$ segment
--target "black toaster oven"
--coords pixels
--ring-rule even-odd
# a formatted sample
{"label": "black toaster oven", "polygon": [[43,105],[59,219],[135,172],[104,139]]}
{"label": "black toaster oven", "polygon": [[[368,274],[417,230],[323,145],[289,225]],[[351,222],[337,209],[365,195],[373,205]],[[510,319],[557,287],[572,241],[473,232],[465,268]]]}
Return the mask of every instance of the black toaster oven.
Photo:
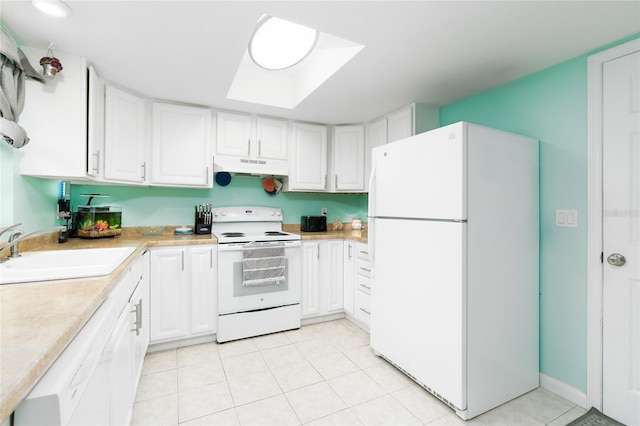
{"label": "black toaster oven", "polygon": [[312,216],[306,215],[308,216],[301,216],[301,231],[306,232],[326,232],[327,230],[326,216]]}

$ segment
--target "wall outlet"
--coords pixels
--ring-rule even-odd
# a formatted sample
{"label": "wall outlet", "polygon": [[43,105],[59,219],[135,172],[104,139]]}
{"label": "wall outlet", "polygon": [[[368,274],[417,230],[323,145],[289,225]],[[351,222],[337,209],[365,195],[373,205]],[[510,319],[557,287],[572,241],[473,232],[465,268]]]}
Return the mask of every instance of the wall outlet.
{"label": "wall outlet", "polygon": [[326,217],[327,213],[327,209],[326,207],[322,207],[321,210],[322,215],[325,215]]}

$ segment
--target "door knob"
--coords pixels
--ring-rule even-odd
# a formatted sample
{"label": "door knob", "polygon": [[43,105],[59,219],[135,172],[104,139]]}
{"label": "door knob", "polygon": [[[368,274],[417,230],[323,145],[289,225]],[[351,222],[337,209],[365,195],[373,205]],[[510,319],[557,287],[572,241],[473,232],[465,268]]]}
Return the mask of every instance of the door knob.
{"label": "door knob", "polygon": [[613,253],[607,257],[607,262],[612,265],[615,266],[621,266],[625,264],[626,262],[626,258],[622,255],[618,253]]}

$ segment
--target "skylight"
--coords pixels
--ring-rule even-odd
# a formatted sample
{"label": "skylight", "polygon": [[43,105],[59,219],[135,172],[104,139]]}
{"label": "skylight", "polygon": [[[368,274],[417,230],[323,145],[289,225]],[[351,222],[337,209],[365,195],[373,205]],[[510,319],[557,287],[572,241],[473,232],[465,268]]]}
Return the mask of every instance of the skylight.
{"label": "skylight", "polygon": [[[363,45],[304,26],[264,14],[257,22],[255,29],[227,95],[228,99],[236,100],[291,109],[295,107],[363,49]],[[258,40],[264,30],[264,34],[275,32],[273,26],[281,25],[298,32],[298,35],[277,36],[269,42]],[[275,55],[276,50],[284,49],[287,53]],[[281,59],[289,54],[288,59]],[[293,46],[289,42],[295,42]],[[265,47],[264,51],[259,50]]]}
{"label": "skylight", "polygon": [[298,63],[306,57],[314,47],[318,38],[318,31],[310,28],[277,18],[266,15],[259,22],[249,44],[248,51],[251,58],[258,66],[270,70],[280,70],[288,68]]}

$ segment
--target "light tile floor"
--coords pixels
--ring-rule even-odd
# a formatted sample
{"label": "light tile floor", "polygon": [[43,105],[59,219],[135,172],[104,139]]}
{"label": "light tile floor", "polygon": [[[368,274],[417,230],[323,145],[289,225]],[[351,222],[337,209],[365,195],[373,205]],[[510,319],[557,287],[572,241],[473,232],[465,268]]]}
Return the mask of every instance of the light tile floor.
{"label": "light tile floor", "polygon": [[458,418],[452,410],[373,353],[368,345],[369,335],[346,319],[301,327],[300,329],[221,344],[209,343],[149,354],[145,359],[132,419],[133,425],[424,425],[543,425],[562,426],[583,414],[586,410],[546,390],[539,388],[467,422]]}

